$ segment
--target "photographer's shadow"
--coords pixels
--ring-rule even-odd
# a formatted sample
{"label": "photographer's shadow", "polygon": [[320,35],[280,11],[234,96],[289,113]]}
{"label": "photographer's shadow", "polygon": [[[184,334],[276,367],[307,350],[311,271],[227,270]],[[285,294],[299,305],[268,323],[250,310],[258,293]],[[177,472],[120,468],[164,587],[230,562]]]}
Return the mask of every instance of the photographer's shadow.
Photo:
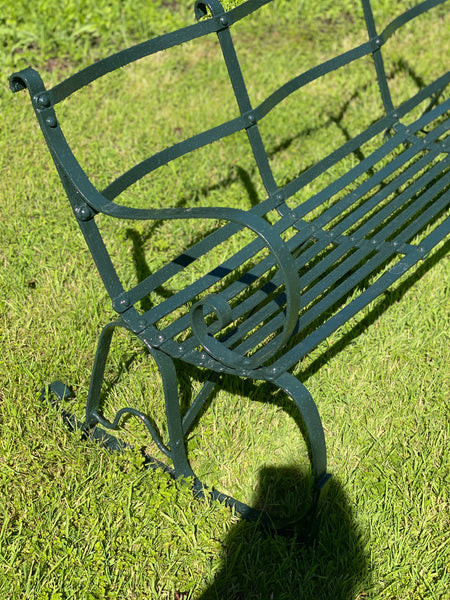
{"label": "photographer's shadow", "polygon": [[[349,503],[339,482],[332,478],[328,484],[329,489],[317,515],[312,521],[307,517],[282,529],[275,530],[256,523],[241,521],[233,527],[224,544],[222,566],[213,583],[197,600],[319,600],[323,599],[346,600],[356,598],[368,581],[368,567],[360,533],[352,515]],[[310,480],[295,467],[264,467],[259,474],[259,482],[252,505],[279,520],[295,513],[295,506],[299,507],[301,513]]]}

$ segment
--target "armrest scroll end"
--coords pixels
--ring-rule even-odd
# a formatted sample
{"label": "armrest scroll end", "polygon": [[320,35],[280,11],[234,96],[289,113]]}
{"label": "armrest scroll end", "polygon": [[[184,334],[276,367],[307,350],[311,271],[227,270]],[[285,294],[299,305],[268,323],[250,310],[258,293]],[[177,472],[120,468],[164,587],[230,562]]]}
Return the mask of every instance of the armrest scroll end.
{"label": "armrest scroll end", "polygon": [[29,89],[30,95],[44,91],[45,89],[42,79],[38,72],[34,69],[29,67],[21,71],[12,74],[9,79],[9,85],[12,92],[16,93],[25,89]]}

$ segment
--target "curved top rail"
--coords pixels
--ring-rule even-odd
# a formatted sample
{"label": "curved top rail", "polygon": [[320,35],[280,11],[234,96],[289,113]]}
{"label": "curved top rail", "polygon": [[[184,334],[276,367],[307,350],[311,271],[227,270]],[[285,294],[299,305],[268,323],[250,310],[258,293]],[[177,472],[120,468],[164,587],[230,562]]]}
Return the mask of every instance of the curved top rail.
{"label": "curved top rail", "polygon": [[74,74],[48,91],[52,105],[57,104],[76,91],[108,73],[142,58],[220,30],[245,17],[272,0],[248,0],[243,4],[220,15],[156,37],[118,52],[97,62]]}
{"label": "curved top rail", "polygon": [[415,6],[401,14],[388,24],[380,35],[381,39],[385,42],[401,27],[413,19],[438,5],[446,2],[448,0],[425,0],[420,5]]}
{"label": "curved top rail", "polygon": [[[58,84],[48,91],[53,106],[74,92],[106,74],[137,60],[144,57],[220,30],[242,19],[271,1],[272,0],[248,0],[242,4],[222,14],[169,33],[151,39],[123,50],[87,67]],[[443,4],[447,0],[425,0],[420,4],[409,9],[390,22],[378,38],[377,48],[388,39],[401,27],[416,17],[439,4]],[[358,48],[359,52],[367,53],[374,49],[367,45],[363,45]],[[333,61],[327,61],[332,70],[342,66],[345,62],[332,66]],[[341,57],[347,56],[350,61],[355,60],[350,53],[344,53]],[[314,78],[326,74],[328,70],[322,72],[318,71]]]}
{"label": "curved top rail", "polygon": [[372,52],[377,49],[384,43],[400,28],[408,22],[432,8],[447,1],[448,0],[425,0],[425,1],[401,14],[388,24],[381,34],[358,46],[352,49],[334,57],[304,72],[290,80],[281,86],[263,101],[254,109],[254,113],[257,119],[261,119],[280,103],[290,95],[307,84],[323,76]]}
{"label": "curved top rail", "polygon": [[[124,218],[140,219],[153,218],[153,209],[135,209],[120,207],[109,202],[126,189],[151,171],[182,155],[247,127],[246,115],[242,114],[238,117],[172,146],[146,159],[120,176],[100,193],[90,184],[90,194],[86,194],[87,201],[94,210],[116,216],[123,211],[128,215]],[[401,27],[430,8],[442,4],[447,0],[426,0],[420,4],[406,11],[389,23],[380,35],[349,51],[335,57],[300,74],[278,88],[251,111],[255,122],[266,116],[269,112],[290,95],[308,83],[375,50]],[[74,75],[46,92],[46,102],[54,103],[56,95],[58,101],[75,90],[106,73],[145,55],[209,32],[217,30],[218,26],[214,19],[209,19],[177,31],[164,35],[109,57]],[[38,73],[30,68],[11,77],[11,86],[14,92],[28,86],[32,97],[46,90]],[[53,130],[42,123],[48,137],[52,140],[54,149],[64,147],[68,151],[63,154],[66,158],[70,156],[68,173],[75,169],[79,183],[87,179],[69,149],[67,143],[59,130]],[[249,0],[219,17],[226,15],[234,22],[245,17],[271,0]],[[295,180],[289,187],[298,188],[299,181]],[[285,193],[292,195],[294,189],[286,189]],[[172,218],[167,214],[164,218]]]}

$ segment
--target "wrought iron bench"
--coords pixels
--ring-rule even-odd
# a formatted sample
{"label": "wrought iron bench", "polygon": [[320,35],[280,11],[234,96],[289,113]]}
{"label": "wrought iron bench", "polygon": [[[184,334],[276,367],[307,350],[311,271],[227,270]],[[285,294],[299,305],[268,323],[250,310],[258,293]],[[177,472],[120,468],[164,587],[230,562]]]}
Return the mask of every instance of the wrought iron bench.
{"label": "wrought iron bench", "polygon": [[[257,105],[252,105],[231,34],[233,25],[271,0],[250,0],[226,12],[218,0],[196,1],[197,23],[139,44],[100,61],[47,90],[39,74],[31,67],[11,76],[10,84],[14,93],[27,87],[41,128],[78,222],[118,317],[103,329],[98,343],[83,424],[63,411],[67,421],[111,448],[121,449],[124,445],[106,430],[116,430],[123,415],[135,415],[144,423],[161,452],[172,462],[176,477],[194,476],[186,451],[185,440],[223,374],[272,383],[288,395],[301,413],[312,465],[315,505],[328,480],[325,439],[320,417],[309,391],[290,371],[306,355],[418,263],[450,233],[449,205],[449,99],[444,99],[450,73],[446,73],[397,106],[392,99],[383,61],[384,46],[392,35],[405,24],[444,1],[428,0],[396,17],[382,32],[377,30],[369,0],[361,0],[369,38],[356,47],[295,76]],[[175,144],[135,165],[100,192],[82,169],[64,137],[56,111],[59,103],[87,84],[138,59],[200,37],[217,34],[239,110],[234,118]],[[267,115],[285,99],[326,74],[371,55],[385,115],[283,186],[276,182],[259,125]],[[247,210],[223,207],[143,208],[125,206],[115,201],[122,192],[164,164],[240,131],[247,135],[266,193],[266,199]],[[129,220],[202,219],[221,224],[129,289],[118,277],[96,221],[100,215]],[[148,415],[132,407],[122,407],[110,421],[101,411],[100,396],[112,334],[120,326],[139,338],[157,363],[163,382],[169,442],[164,444]],[[181,411],[176,366],[180,361],[209,371],[209,377],[186,411]],[[155,305],[142,309],[142,300],[206,255],[213,257],[215,264]],[[355,156],[364,143],[381,138],[376,148],[336,176],[336,166],[347,157]],[[221,247],[243,230],[254,236],[224,258]],[[233,506],[246,517],[253,518],[256,513],[241,502],[211,489],[212,496]],[[324,173],[329,173],[327,184],[299,203],[297,194]],[[52,383],[46,394],[62,399],[69,395],[69,388],[59,382]],[[196,493],[203,494],[206,488],[194,477]]]}

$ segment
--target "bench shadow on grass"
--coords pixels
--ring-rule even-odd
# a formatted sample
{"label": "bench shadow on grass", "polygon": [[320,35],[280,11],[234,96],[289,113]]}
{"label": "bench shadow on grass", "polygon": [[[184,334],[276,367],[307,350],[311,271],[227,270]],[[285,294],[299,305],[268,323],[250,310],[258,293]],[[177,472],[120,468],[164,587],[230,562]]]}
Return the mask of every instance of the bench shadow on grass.
{"label": "bench shadow on grass", "polygon": [[[199,596],[195,596],[196,600],[288,600],[355,599],[368,577],[368,567],[360,532],[352,514],[351,507],[339,482],[332,478],[312,535],[305,537],[305,523],[277,532],[266,529],[255,523],[240,521],[231,530],[224,543],[222,564],[220,570],[208,589]],[[263,504],[270,515],[273,509],[266,504],[278,504],[276,498],[291,505],[297,500],[302,505],[307,477],[301,474],[296,467],[263,467],[259,474],[259,482],[252,505],[260,509]]]}

